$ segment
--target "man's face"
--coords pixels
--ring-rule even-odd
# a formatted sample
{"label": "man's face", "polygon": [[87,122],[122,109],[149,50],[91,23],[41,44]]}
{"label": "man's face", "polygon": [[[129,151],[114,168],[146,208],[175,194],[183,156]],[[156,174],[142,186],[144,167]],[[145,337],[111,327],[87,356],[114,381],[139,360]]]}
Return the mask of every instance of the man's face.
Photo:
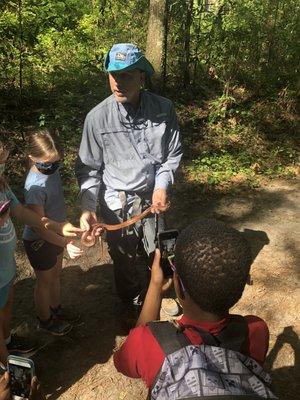
{"label": "man's face", "polygon": [[140,90],[143,78],[143,73],[137,69],[132,70],[123,72],[117,72],[109,73],[109,79],[110,87],[117,101],[123,103],[129,103],[134,106],[138,104]]}

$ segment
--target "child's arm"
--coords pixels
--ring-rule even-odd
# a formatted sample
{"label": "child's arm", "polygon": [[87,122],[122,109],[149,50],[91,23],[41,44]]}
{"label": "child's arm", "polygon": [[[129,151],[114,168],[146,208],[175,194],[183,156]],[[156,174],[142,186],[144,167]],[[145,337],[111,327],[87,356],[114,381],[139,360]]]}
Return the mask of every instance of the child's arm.
{"label": "child's arm", "polygon": [[65,247],[68,243],[69,239],[58,235],[54,232],[48,230],[44,228],[44,225],[41,219],[43,215],[43,210],[33,210],[33,207],[37,209],[38,208],[42,209],[42,206],[33,206],[27,207],[23,205],[19,204],[11,209],[11,215],[19,220],[24,224],[28,225],[34,228],[34,229],[43,239],[61,247]]}
{"label": "child's arm", "polygon": [[40,237],[41,236],[44,240],[61,247],[67,247],[68,252],[71,258],[75,258],[82,255],[83,251],[72,244],[69,239],[59,235],[52,231],[44,228],[44,224],[41,219],[44,215],[44,211],[42,206],[35,205],[31,205],[26,207],[20,204],[19,204],[12,208],[11,209],[11,215],[15,217],[25,224],[33,227]]}
{"label": "child's arm", "polygon": [[46,229],[50,229],[58,234],[68,237],[76,237],[78,233],[83,233],[84,229],[79,228],[74,226],[74,225],[69,222],[60,222],[54,221],[46,217],[42,217],[42,220]]}
{"label": "child's arm", "polygon": [[162,297],[163,293],[171,286],[172,282],[172,278],[166,279],[164,278],[162,270],[160,266],[160,252],[157,248],[155,251],[155,255],[151,270],[151,278],[150,282],[143,306],[140,315],[135,326],[144,325],[148,322],[156,320],[159,318],[159,313],[161,305]]}

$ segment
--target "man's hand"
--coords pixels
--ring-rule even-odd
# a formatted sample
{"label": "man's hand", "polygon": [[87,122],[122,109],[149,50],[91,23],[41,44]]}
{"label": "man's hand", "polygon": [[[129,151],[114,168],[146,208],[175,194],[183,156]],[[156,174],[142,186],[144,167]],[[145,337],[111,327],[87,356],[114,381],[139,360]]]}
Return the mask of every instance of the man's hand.
{"label": "man's hand", "polygon": [[156,248],[153,263],[151,269],[151,279],[150,284],[161,288],[162,293],[168,290],[170,287],[172,283],[172,278],[170,278],[166,279],[163,274],[163,271],[160,265],[161,257],[160,250]]}
{"label": "man's hand", "polygon": [[5,372],[2,376],[0,380],[0,400],[10,400],[11,398],[10,394],[9,381],[9,376],[8,372]]}
{"label": "man's hand", "polygon": [[70,241],[66,246],[66,248],[70,258],[73,259],[75,259],[79,257],[83,254],[83,250],[82,250],[78,247],[73,244],[73,241]]}
{"label": "man's hand", "polygon": [[88,231],[90,230],[91,226],[92,225],[98,222],[97,219],[96,213],[90,211],[84,210],[80,218],[80,227],[85,230]]}
{"label": "man's hand", "polygon": [[42,390],[41,385],[36,376],[32,378],[31,384],[31,388],[29,398],[29,400],[46,400],[46,398]]}
{"label": "man's hand", "polygon": [[152,197],[152,204],[153,212],[156,213],[165,212],[168,207],[167,195],[167,191],[165,189],[159,188],[154,191]]}

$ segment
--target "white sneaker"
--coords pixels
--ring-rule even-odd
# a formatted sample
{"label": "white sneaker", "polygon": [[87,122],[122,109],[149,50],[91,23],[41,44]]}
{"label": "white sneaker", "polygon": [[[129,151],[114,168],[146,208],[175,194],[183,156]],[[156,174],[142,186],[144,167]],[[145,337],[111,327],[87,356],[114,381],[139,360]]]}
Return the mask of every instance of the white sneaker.
{"label": "white sneaker", "polygon": [[164,313],[169,316],[176,316],[181,312],[181,308],[177,301],[175,299],[171,298],[164,298],[162,301],[162,305],[161,307]]}

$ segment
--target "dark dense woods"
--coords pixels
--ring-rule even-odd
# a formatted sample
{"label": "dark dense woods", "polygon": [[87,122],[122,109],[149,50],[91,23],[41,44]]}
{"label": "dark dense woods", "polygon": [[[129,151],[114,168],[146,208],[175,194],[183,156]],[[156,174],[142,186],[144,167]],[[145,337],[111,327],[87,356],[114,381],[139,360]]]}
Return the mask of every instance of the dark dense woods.
{"label": "dark dense woods", "polygon": [[139,44],[155,65],[157,73],[152,83],[152,90],[165,94],[175,102],[182,128],[185,151],[184,176],[189,180],[196,181],[208,187],[214,186],[230,187],[234,184],[259,185],[261,176],[296,176],[297,134],[299,130],[299,117],[297,113],[297,97],[299,93],[300,29],[299,2],[295,0],[270,0],[261,2],[257,0],[140,0],[96,0],[49,0],[45,1],[27,0],[10,1],[2,0],[0,6],[0,72],[1,82],[0,89],[1,135],[10,140],[12,147],[17,146],[16,154],[21,156],[24,138],[31,129],[38,126],[46,126],[57,130],[65,144],[66,154],[65,160],[66,174],[72,174],[73,161],[79,141],[84,117],[88,110],[109,93],[106,76],[103,72],[104,54],[114,42],[133,42]]}
{"label": "dark dense woods", "polygon": [[[170,212],[167,216],[170,227],[181,229],[201,215],[214,216],[229,222],[249,236],[254,256],[254,268],[238,312],[259,315],[267,321],[271,332],[268,362],[275,385],[275,391],[282,399],[295,400],[299,398],[300,333],[299,326],[299,261],[297,221],[298,209],[297,186],[299,173],[300,91],[300,0],[0,0],[0,139],[11,149],[4,173],[16,194],[22,201],[27,164],[25,154],[26,139],[31,131],[43,126],[57,133],[64,147],[64,157],[61,169],[69,220],[78,224],[80,214],[78,196],[79,191],[74,172],[74,164],[78,151],[85,116],[89,110],[111,93],[103,65],[105,54],[115,42],[132,42],[139,46],[154,65],[156,72],[151,81],[146,82],[146,88],[169,98],[174,102],[181,129],[184,154],[173,189]],[[125,378],[116,372],[111,360],[113,350],[121,341],[116,295],[113,288],[113,268],[107,261],[102,246],[91,248],[77,264],[66,260],[62,274],[67,302],[77,305],[84,320],[65,341],[48,342],[37,354],[36,362],[48,399],[142,399],[147,395],[142,383]],[[18,276],[13,324],[23,322],[29,315],[33,320],[33,273],[19,241],[17,250]],[[22,227],[17,221],[16,226],[20,239]]]}

